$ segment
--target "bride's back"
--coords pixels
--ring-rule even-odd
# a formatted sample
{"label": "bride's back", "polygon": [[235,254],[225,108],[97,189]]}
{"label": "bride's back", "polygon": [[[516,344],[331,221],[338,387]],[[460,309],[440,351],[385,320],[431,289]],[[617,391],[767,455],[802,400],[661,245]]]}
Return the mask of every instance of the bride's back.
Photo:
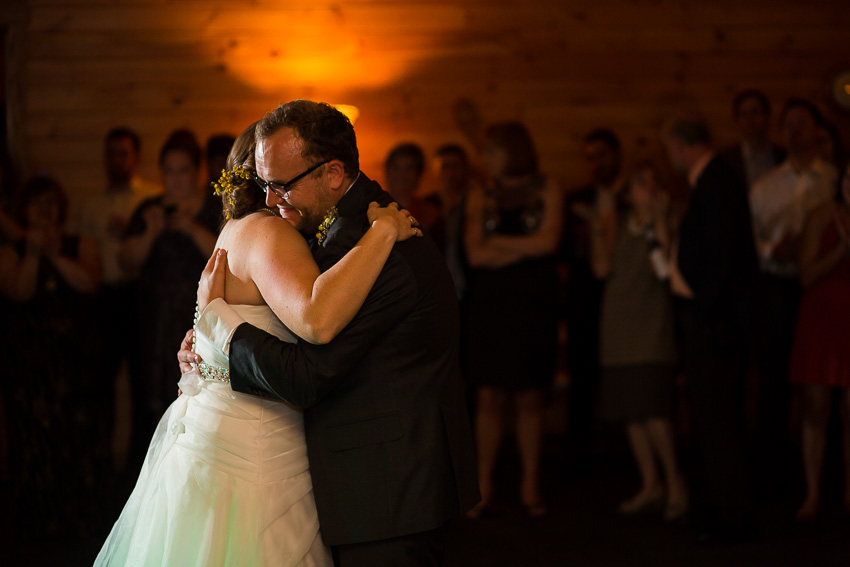
{"label": "bride's back", "polygon": [[259,223],[264,219],[271,217],[271,213],[260,211],[241,218],[229,220],[222,229],[215,247],[227,250],[227,259],[224,300],[231,305],[265,305],[266,303],[255,283],[251,274],[252,256],[251,237],[259,227]]}

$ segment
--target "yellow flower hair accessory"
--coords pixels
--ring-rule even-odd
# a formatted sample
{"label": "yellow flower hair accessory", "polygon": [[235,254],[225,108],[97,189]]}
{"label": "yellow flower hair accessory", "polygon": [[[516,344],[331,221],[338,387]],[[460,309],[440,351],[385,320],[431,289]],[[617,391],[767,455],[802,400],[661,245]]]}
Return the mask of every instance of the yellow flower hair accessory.
{"label": "yellow flower hair accessory", "polygon": [[331,227],[338,218],[338,210],[334,205],[327,213],[322,222],[319,226],[316,235],[317,240],[320,245],[324,242]]}
{"label": "yellow flower hair accessory", "polygon": [[[222,170],[222,173],[218,181],[211,183],[214,189],[214,195],[221,195],[224,193],[227,197],[229,206],[231,209],[237,205],[233,197],[234,189],[233,182],[238,179],[251,180],[254,175],[242,165],[237,165],[231,170]],[[231,219],[231,212],[228,211],[226,217]]]}

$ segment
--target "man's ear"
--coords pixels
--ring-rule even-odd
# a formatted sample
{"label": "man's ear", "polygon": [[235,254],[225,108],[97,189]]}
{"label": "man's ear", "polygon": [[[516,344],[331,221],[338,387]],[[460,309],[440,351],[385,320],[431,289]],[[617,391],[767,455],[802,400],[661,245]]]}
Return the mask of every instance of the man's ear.
{"label": "man's ear", "polygon": [[342,189],[347,189],[347,187],[343,187],[345,178],[345,171],[343,163],[339,160],[332,160],[327,165],[327,173],[331,188],[335,190]]}

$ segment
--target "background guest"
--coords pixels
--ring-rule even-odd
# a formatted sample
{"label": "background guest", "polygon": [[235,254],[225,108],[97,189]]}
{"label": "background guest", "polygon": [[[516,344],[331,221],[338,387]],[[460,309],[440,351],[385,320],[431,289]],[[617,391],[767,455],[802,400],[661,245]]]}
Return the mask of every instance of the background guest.
{"label": "background guest", "polygon": [[233,135],[224,133],[211,136],[207,139],[205,149],[205,161],[207,173],[207,187],[218,180],[227,164],[227,158],[236,139]]}
{"label": "background guest", "polygon": [[437,149],[435,160],[438,184],[436,194],[439,200],[440,218],[433,226],[430,234],[442,251],[455,284],[459,300],[463,299],[466,288],[468,265],[463,243],[464,221],[467,196],[473,184],[472,170],[467,153],[462,146],[455,144],[446,144]]}
{"label": "background guest", "polygon": [[818,157],[825,162],[837,167],[841,166],[846,160],[846,155],[845,148],[839,130],[832,124],[824,121],[817,129],[815,145]]}
{"label": "background guest", "polygon": [[406,142],[397,145],[391,149],[386,158],[384,166],[385,178],[385,190],[391,194],[400,207],[407,209],[419,222],[424,231],[428,232],[439,218],[439,210],[437,206],[418,195],[425,167],[425,155],[421,147],[413,142]]}
{"label": "background guest", "polygon": [[758,380],[755,444],[755,462],[759,465],[760,489],[769,498],[780,497],[785,491],[784,476],[773,473],[787,462],[791,392],[788,371],[802,290],[798,278],[798,264],[800,240],[805,218],[811,210],[831,200],[835,192],[837,174],[834,167],[817,156],[817,129],[823,122],[820,113],[811,102],[800,99],[790,99],[784,107],[781,116],[783,137],[788,153],[786,161],[757,181],[751,190],[750,200],[755,237],[760,263],[756,349]]}
{"label": "background guest", "polygon": [[752,297],[756,266],[749,210],[743,180],[725,161],[714,154],[708,129],[700,118],[688,116],[671,120],[665,131],[665,143],[671,163],[676,170],[686,175],[691,188],[687,207],[679,227],[678,246],[674,245],[671,287],[678,298],[677,313],[682,334],[692,432],[705,488],[692,486],[702,528],[701,539],[707,542],[737,542],[747,537],[752,529],[752,503],[744,454],[743,387],[750,354],[749,343]]}
{"label": "background guest", "polygon": [[4,292],[11,302],[7,325],[15,331],[7,333],[4,343],[14,355],[4,358],[10,376],[17,377],[7,383],[10,444],[10,461],[15,492],[16,527],[31,536],[85,535],[91,527],[97,503],[95,497],[95,447],[91,442],[94,432],[94,419],[98,412],[94,369],[100,353],[98,342],[93,339],[92,302],[100,280],[101,267],[96,244],[86,236],[70,236],[64,232],[68,201],[58,182],[50,177],[41,176],[30,179],[24,186],[17,221],[26,231],[26,237],[13,245],[7,245],[3,256],[13,262],[4,279]]}
{"label": "background guest", "polygon": [[805,290],[801,304],[791,362],[790,374],[792,383],[799,385],[803,394],[802,431],[802,448],[806,487],[806,496],[796,515],[799,520],[812,520],[817,513],[820,502],[820,487],[833,390],[838,389],[841,396],[845,490],[844,506],[850,513],[850,347],[850,235],[850,166],[846,166],[836,201],[825,203],[810,214],[804,229],[800,259],[800,278]]}
{"label": "background guest", "polygon": [[174,363],[175,345],[180,345],[186,329],[192,326],[197,283],[208,257],[212,254],[221,217],[221,201],[210,188],[199,186],[201,150],[193,133],[185,129],[173,132],[160,150],[159,160],[164,194],[142,201],[133,214],[118,258],[126,272],[140,274],[136,288],[135,303],[138,339],[136,346],[138,360],[133,363],[132,381],[134,402],[133,457],[137,459],[143,457],[151,434],[164,409],[177,394],[176,383],[180,377]]}
{"label": "background guest", "polygon": [[[87,200],[82,207],[78,224],[79,232],[92,238],[97,244],[103,268],[102,285],[98,292],[94,315],[99,329],[110,329],[100,334],[103,341],[103,355],[96,369],[99,387],[95,393],[98,397],[97,430],[95,442],[98,448],[99,462],[109,471],[123,468],[125,455],[118,456],[119,463],[112,463],[112,451],[116,382],[121,377],[127,379],[132,343],[126,339],[134,333],[131,285],[134,278],[120,268],[118,256],[131,214],[142,200],[162,192],[160,187],[139,177],[137,173],[141,157],[141,142],[137,133],[126,127],[116,127],[107,132],[104,141],[105,190]],[[105,475],[105,481],[111,479],[113,475]]]}
{"label": "background guest", "polygon": [[[656,167],[644,163],[630,176],[625,197],[627,208],[613,223],[604,224],[588,210],[587,214],[592,230],[592,263],[595,275],[606,282],[602,300],[600,331],[600,418],[625,423],[628,440],[640,474],[641,487],[637,494],[620,504],[620,512],[630,514],[664,506],[664,519],[671,521],[684,517],[688,507],[686,487],[676,459],[676,443],[672,419],[675,413],[675,380],[677,359],[672,301],[669,289],[669,197],[660,189]],[[656,457],[664,469],[664,479],[657,474]]]}
{"label": "background guest", "polygon": [[492,181],[485,190],[473,190],[469,196],[465,234],[467,257],[473,270],[469,285],[468,357],[470,381],[478,387],[476,427],[479,473],[482,502],[470,514],[478,517],[492,506],[494,498],[493,472],[502,438],[507,402],[515,401],[517,412],[516,433],[522,468],[520,499],[529,517],[545,516],[546,508],[539,484],[544,392],[552,383],[557,337],[556,299],[557,293],[557,274],[554,254],[560,240],[562,201],[560,189],[552,179],[540,174],[536,150],[528,130],[518,122],[492,124],[486,131],[482,162]]}
{"label": "background guest", "polygon": [[732,114],[740,136],[738,143],[722,151],[719,155],[742,176],[748,190],[761,177],[779,165],[785,159],[785,152],[771,142],[769,135],[771,120],[771,105],[766,96],[760,90],[750,89],[739,92],[733,100]]}
{"label": "background guest", "polygon": [[565,205],[565,225],[562,253],[567,270],[564,298],[564,317],[567,327],[566,364],[570,381],[567,413],[568,447],[574,473],[582,474],[589,470],[593,458],[594,411],[598,378],[599,320],[603,284],[594,274],[590,264],[591,250],[591,229],[585,216],[576,213],[576,209],[582,211],[589,210],[603,222],[613,222],[617,202],[622,191],[622,153],[620,141],[614,132],[604,127],[592,131],[584,136],[582,149],[591,179],[588,185],[569,192]]}

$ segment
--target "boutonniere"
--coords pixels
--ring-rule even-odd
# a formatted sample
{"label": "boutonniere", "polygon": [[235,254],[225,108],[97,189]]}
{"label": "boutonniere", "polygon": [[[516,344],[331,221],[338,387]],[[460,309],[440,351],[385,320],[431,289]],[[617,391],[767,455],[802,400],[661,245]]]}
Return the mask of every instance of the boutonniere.
{"label": "boutonniere", "polygon": [[321,246],[327,236],[328,231],[338,218],[338,209],[334,206],[328,211],[318,229],[316,236],[318,242]]}

